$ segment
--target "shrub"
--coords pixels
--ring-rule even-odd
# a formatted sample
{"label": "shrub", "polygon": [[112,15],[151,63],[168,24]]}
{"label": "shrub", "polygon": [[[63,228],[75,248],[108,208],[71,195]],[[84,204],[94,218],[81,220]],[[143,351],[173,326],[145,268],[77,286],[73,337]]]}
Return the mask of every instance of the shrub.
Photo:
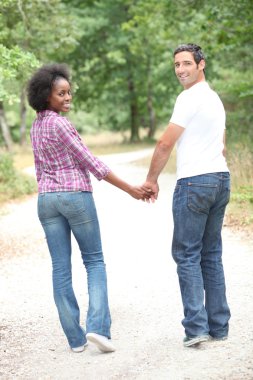
{"label": "shrub", "polygon": [[6,153],[0,153],[0,204],[10,199],[14,199],[27,194],[31,194],[35,192],[37,188],[35,179],[29,176],[19,172],[14,168],[12,156]]}
{"label": "shrub", "polygon": [[9,179],[15,176],[15,170],[13,166],[13,161],[10,154],[0,154],[0,183],[5,183],[9,181]]}

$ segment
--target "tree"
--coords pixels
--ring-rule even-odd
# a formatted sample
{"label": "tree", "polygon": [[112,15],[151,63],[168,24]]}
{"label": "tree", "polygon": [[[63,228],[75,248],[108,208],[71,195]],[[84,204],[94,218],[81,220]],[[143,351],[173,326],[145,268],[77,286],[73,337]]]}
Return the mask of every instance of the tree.
{"label": "tree", "polygon": [[[1,5],[0,22],[1,29],[0,36],[0,42],[5,50],[5,54],[10,53],[8,57],[8,67],[5,60],[1,61],[0,66],[5,73],[4,79],[0,85],[4,94],[4,98],[2,98],[2,104],[13,102],[19,102],[20,106],[20,139],[21,143],[25,143],[26,129],[26,83],[32,72],[40,63],[50,60],[65,61],[69,52],[73,49],[76,44],[76,37],[79,33],[72,16],[68,12],[66,6],[59,0],[47,0],[42,2],[38,0],[4,0]],[[6,81],[6,76],[11,79],[11,83]],[[9,72],[6,72],[6,67],[10,68]],[[71,27],[72,34],[68,33]],[[57,34],[55,29],[57,26]]]}
{"label": "tree", "polygon": [[[170,35],[175,45],[187,42],[194,42],[200,45],[206,53],[207,65],[206,70],[207,78],[219,93],[225,105],[227,115],[228,137],[235,139],[246,137],[251,142],[253,138],[252,125],[253,119],[252,115],[253,77],[251,67],[253,56],[252,47],[253,23],[252,25],[253,8],[253,4],[251,0],[243,0],[239,2],[232,0],[224,0],[221,2],[217,0],[211,0],[207,2],[203,0],[179,0],[177,3],[178,7],[175,16],[176,28],[172,23],[168,28]],[[183,12],[186,8],[188,12]]]}
{"label": "tree", "polygon": [[108,125],[114,129],[124,128],[128,129],[130,124],[131,134],[131,141],[139,141],[139,129],[141,125],[148,126],[150,138],[154,135],[156,121],[155,115],[161,116],[168,93],[168,85],[161,85],[159,76],[163,76],[163,81],[169,75],[169,71],[164,70],[165,66],[164,61],[166,57],[165,48],[163,7],[166,2],[158,3],[150,0],[148,4],[144,1],[114,0],[90,2],[86,4],[72,0],[70,4],[80,17],[83,32],[78,48],[70,55],[75,71],[75,80],[78,84],[77,96],[80,103],[84,104],[88,109],[97,112],[101,123]]}
{"label": "tree", "polygon": [[10,104],[18,100],[17,91],[17,80],[20,75],[23,71],[26,72],[32,68],[36,67],[37,61],[33,54],[25,52],[23,52],[20,48],[16,47],[9,49],[0,44],[0,53],[1,57],[0,72],[0,124],[4,142],[8,150],[11,150],[12,145],[12,141],[11,136],[8,125],[6,119],[4,108],[4,102],[8,102]]}
{"label": "tree", "polygon": [[[158,125],[169,117],[176,96],[181,90],[173,72],[173,50],[179,43],[192,42],[199,44],[207,54],[207,78],[221,95],[228,111],[228,120],[230,135],[236,131],[236,124],[243,124],[243,133],[248,136],[252,136],[252,74],[250,68],[252,60],[252,1],[219,0],[179,0],[175,2],[164,0],[109,0],[105,1],[99,0],[43,0],[2,0],[0,15],[0,43],[9,52],[18,47],[23,54],[30,53],[38,62],[59,61],[68,63],[71,67],[77,96],[73,99],[80,108],[95,113],[99,125],[116,130],[131,129],[131,141],[139,141],[139,126],[147,128],[147,135],[152,138]],[[9,81],[7,74],[1,76],[0,91],[8,93],[2,101],[4,106],[13,99],[13,94],[21,94],[21,119],[25,120],[24,87],[33,67],[27,63],[19,66]],[[21,125],[21,137],[25,132],[25,121]],[[0,61],[0,70],[6,70],[6,65]]]}

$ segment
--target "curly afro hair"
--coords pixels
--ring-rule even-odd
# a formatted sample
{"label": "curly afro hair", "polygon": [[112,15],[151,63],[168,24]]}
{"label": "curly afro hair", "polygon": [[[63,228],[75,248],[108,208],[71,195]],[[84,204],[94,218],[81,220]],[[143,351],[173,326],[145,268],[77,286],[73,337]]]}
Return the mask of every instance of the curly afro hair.
{"label": "curly afro hair", "polygon": [[54,82],[60,78],[65,78],[70,84],[70,75],[68,67],[66,64],[60,64],[54,63],[52,64],[48,64],[44,65],[36,71],[28,83],[27,87],[27,91],[28,101],[31,107],[38,112],[41,111],[46,110],[48,105],[48,98],[51,92]]}

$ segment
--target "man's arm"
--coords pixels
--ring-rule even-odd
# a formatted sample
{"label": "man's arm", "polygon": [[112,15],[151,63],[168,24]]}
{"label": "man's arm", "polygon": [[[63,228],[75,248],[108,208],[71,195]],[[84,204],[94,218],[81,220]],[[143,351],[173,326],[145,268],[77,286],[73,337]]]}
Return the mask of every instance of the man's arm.
{"label": "man's arm", "polygon": [[146,180],[142,187],[144,190],[153,192],[153,198],[157,199],[159,188],[157,181],[159,176],[166,164],[168,160],[176,142],[184,131],[184,128],[172,123],[169,123],[168,127],[162,136],[157,143],[151,161],[150,166]]}

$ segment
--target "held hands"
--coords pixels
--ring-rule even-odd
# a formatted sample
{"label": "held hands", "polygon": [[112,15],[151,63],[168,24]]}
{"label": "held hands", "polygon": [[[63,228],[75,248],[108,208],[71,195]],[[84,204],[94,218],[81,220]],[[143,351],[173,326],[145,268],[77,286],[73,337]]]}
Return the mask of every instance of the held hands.
{"label": "held hands", "polygon": [[142,190],[147,194],[149,194],[149,198],[145,198],[144,201],[149,202],[155,202],[156,199],[157,201],[159,190],[159,186],[157,182],[153,183],[153,182],[146,181],[141,187]]}
{"label": "held hands", "polygon": [[155,201],[154,194],[153,194],[151,189],[145,189],[141,186],[131,186],[128,192],[132,197],[138,200],[140,200],[140,199],[147,202],[153,202]]}

